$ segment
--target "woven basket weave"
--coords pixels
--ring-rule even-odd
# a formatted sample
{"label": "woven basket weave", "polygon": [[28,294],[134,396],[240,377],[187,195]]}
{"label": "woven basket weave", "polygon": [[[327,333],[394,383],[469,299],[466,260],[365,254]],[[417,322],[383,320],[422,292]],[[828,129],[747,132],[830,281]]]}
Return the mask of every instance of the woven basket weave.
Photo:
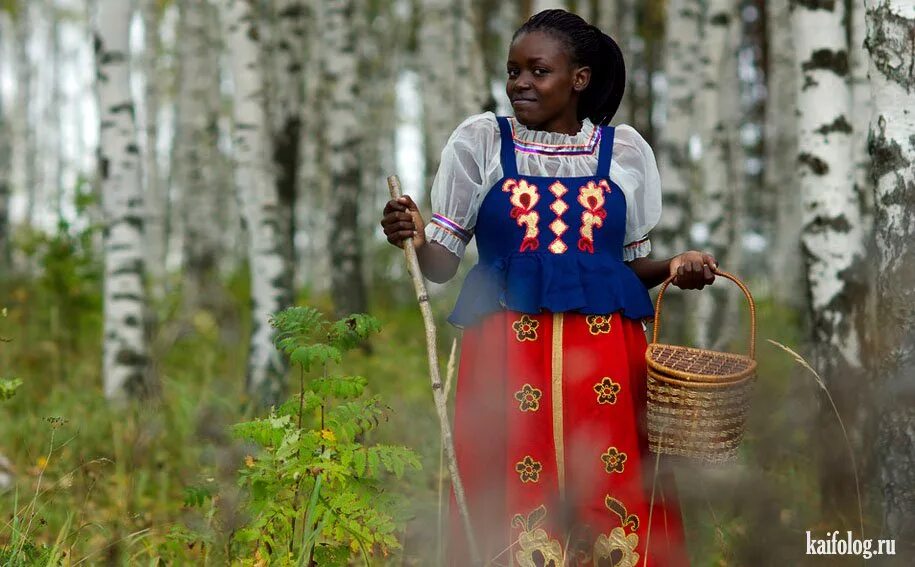
{"label": "woven basket weave", "polygon": [[715,273],[733,281],[747,297],[750,313],[750,342],[748,355],[737,354],[658,343],[663,296],[672,278],[663,283],[657,296],[653,338],[646,351],[648,370],[647,388],[648,394],[647,409],[649,448],[654,453],[682,456],[706,462],[722,462],[730,460],[736,455],[745,430],[747,412],[756,374],[755,348],[756,336],[756,310],[752,296],[746,286],[733,275],[716,269]]}

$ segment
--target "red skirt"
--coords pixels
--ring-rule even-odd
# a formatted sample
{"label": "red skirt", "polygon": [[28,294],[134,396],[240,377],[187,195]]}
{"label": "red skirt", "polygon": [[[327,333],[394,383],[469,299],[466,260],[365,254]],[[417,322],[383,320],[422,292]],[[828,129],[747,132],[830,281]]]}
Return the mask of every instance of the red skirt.
{"label": "red skirt", "polygon": [[[605,316],[553,313],[531,315],[503,310],[464,330],[456,396],[454,435],[459,466],[473,528],[484,564],[530,566],[594,565],[641,566],[647,553],[647,564],[660,567],[688,565],[678,504],[670,474],[655,475],[655,457],[648,453],[644,422],[646,402],[645,336],[641,323],[616,314]],[[463,524],[452,495],[448,553],[450,565],[471,565]]]}

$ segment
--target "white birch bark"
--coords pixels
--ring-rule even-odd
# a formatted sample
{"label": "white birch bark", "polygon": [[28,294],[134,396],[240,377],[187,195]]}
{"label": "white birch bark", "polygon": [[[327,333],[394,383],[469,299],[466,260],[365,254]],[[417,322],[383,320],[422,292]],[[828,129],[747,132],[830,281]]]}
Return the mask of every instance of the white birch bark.
{"label": "white birch bark", "polygon": [[327,127],[326,134],[331,195],[330,204],[331,233],[329,245],[331,264],[331,290],[336,312],[338,316],[367,310],[367,296],[363,268],[363,255],[358,222],[358,211],[364,196],[361,186],[361,166],[360,153],[363,142],[363,120],[365,116],[358,74],[354,0],[329,0],[325,5],[324,43],[322,77],[328,90]]}
{"label": "white birch bark", "polygon": [[[10,212],[12,151],[12,131],[11,122],[2,96],[0,96],[0,273],[9,273],[11,267],[11,233]],[[6,70],[3,66],[6,62],[5,43],[5,36],[12,27],[7,12],[0,11],[0,78]]]}
{"label": "white birch bark", "polygon": [[[280,204],[282,240],[285,265],[291,268],[295,259],[294,241],[296,230],[295,210],[300,191],[299,182],[301,178],[299,171],[302,155],[302,127],[304,103],[304,69],[306,61],[308,38],[313,31],[308,24],[312,17],[312,7],[303,0],[272,0],[272,16],[274,28],[273,56],[267,60],[275,63],[271,66],[270,89],[273,94],[269,101],[273,127],[273,151],[277,175],[277,188]],[[292,270],[284,276],[290,280],[286,285],[292,289]]]}
{"label": "white birch bark", "polygon": [[568,9],[568,2],[561,0],[533,0],[532,5],[532,15],[548,9]]}
{"label": "white birch bark", "polygon": [[[864,265],[864,237],[860,207],[854,185],[854,161],[852,153],[851,98],[844,2],[811,2],[807,0],[792,0],[792,26],[795,43],[798,102],[798,171],[803,205],[801,239],[812,320],[811,328],[815,366],[826,382],[839,410],[845,417],[853,447],[861,447],[861,425],[866,418],[867,376],[864,372],[864,331],[867,283]],[[825,442],[839,433],[825,403],[818,414],[820,489],[824,508],[837,511],[848,504],[847,494],[854,489],[854,480],[847,472],[845,454]]]}
{"label": "white birch bark", "polygon": [[326,135],[326,117],[327,95],[326,86],[321,79],[324,55],[323,35],[318,31],[324,29],[325,6],[322,2],[312,6],[314,32],[309,35],[307,46],[309,55],[306,59],[304,105],[309,110],[303,117],[301,144],[302,161],[300,170],[302,197],[296,204],[296,223],[305,232],[295,240],[301,244],[297,254],[300,260],[294,264],[296,269],[295,280],[299,285],[306,285],[316,294],[326,293],[331,287],[331,270],[328,250],[331,224],[327,214],[330,193],[327,166]]}
{"label": "white birch bark", "polygon": [[867,144],[870,118],[873,112],[873,102],[867,74],[868,68],[868,55],[864,46],[866,32],[864,4],[862,0],[848,3],[850,10],[847,19],[850,23],[849,57],[852,105],[851,120],[853,132],[852,154],[854,158],[854,180],[856,192],[861,205],[863,229],[866,235],[871,233],[873,219],[872,214],[874,206],[870,167],[871,161]]}
{"label": "white birch bark", "polygon": [[243,0],[227,0],[223,20],[235,86],[234,125],[234,143],[237,187],[243,219],[247,229],[252,301],[252,329],[248,358],[247,389],[252,398],[262,403],[277,402],[284,389],[285,362],[273,345],[273,333],[268,323],[269,316],[288,306],[291,300],[291,290],[283,287],[286,268],[282,251],[279,206],[271,148],[271,129],[266,111],[264,63],[260,56],[260,18],[250,2]]}
{"label": "white birch bark", "polygon": [[103,300],[104,322],[103,375],[105,396],[112,400],[119,401],[154,394],[154,385],[148,367],[148,349],[145,331],[146,301],[144,286],[144,213],[141,185],[140,158],[137,144],[138,134],[133,103],[129,90],[128,47],[129,24],[131,13],[129,3],[118,0],[99,0],[95,41],[98,104],[100,121],[99,149],[98,154],[104,223],[104,281]]}
{"label": "white birch bark", "polygon": [[37,197],[36,133],[35,98],[35,67],[29,52],[29,45],[34,17],[33,8],[27,3],[23,3],[16,14],[14,35],[16,76],[15,98],[17,111],[13,137],[15,168],[18,172],[17,177],[25,194],[26,200],[25,222],[29,225],[33,224]]}
{"label": "white birch bark", "polygon": [[420,39],[422,63],[425,163],[427,177],[431,178],[437,170],[442,149],[453,130],[469,115],[481,112],[484,104],[488,100],[481,46],[474,31],[473,12],[470,0],[423,0]]}
{"label": "white birch bark", "polygon": [[[739,37],[739,20],[736,6],[729,0],[710,0],[702,18],[702,53],[701,57],[699,101],[702,124],[702,137],[701,182],[697,200],[695,220],[708,228],[708,240],[698,246],[713,254],[723,268],[736,271],[735,242],[739,243],[737,223],[740,212],[737,207],[739,188],[743,186],[741,163],[742,154],[737,139],[740,118],[737,65],[737,53]],[[698,346],[708,348],[716,345],[718,338],[731,336],[724,327],[712,322],[731,320],[722,316],[735,290],[730,286],[721,285],[695,296],[695,311],[691,314],[694,326],[693,335]]]}
{"label": "white birch bark", "polygon": [[219,66],[211,44],[218,39],[212,21],[212,5],[196,0],[180,0],[178,6],[180,15],[178,40],[180,77],[178,88],[177,169],[174,176],[179,190],[183,228],[183,259],[186,288],[185,299],[189,306],[194,307],[208,303],[215,280],[217,262],[222,253],[221,236],[217,220],[225,194],[217,184],[219,101]]}
{"label": "white birch bark", "polygon": [[915,493],[912,489],[915,484],[915,389],[912,378],[915,367],[915,319],[912,314],[912,306],[915,302],[915,134],[915,73],[915,55],[912,32],[915,28],[915,7],[910,0],[866,0],[867,48],[870,54],[869,74],[874,102],[870,133],[876,208],[874,225],[876,229],[880,334],[882,360],[878,370],[880,393],[875,403],[880,410],[877,444],[877,468],[883,495],[885,537],[895,538],[904,548],[898,552],[904,557],[915,553]]}
{"label": "white birch bark", "polygon": [[658,148],[659,168],[664,184],[664,212],[658,224],[652,233],[652,245],[657,257],[671,256],[684,250],[689,226],[689,186],[695,170],[690,160],[688,149],[690,137],[695,133],[695,97],[697,89],[698,59],[695,55],[699,50],[699,36],[698,23],[700,15],[698,0],[671,0],[667,7],[667,23],[664,71],[667,83],[666,118]]}
{"label": "white birch bark", "polygon": [[152,298],[159,300],[164,298],[165,290],[164,283],[166,271],[166,213],[168,209],[160,170],[158,141],[159,137],[159,116],[162,103],[162,88],[163,72],[159,63],[161,54],[161,31],[162,9],[160,0],[143,0],[140,7],[143,21],[144,45],[142,68],[144,75],[144,135],[143,156],[145,187],[145,200],[147,213],[145,242],[146,246],[147,270]]}
{"label": "white birch bark", "polygon": [[794,39],[791,28],[789,0],[767,0],[766,9],[769,55],[769,67],[767,71],[767,96],[765,126],[766,164],[764,181],[767,192],[775,196],[776,212],[771,250],[769,255],[773,294],[782,303],[800,307],[804,304],[804,294],[798,292],[803,286],[803,266],[800,242],[802,205],[796,172],[797,146],[797,74],[795,69]]}
{"label": "white birch bark", "polygon": [[862,259],[864,238],[860,210],[853,183],[854,165],[852,158],[852,129],[849,119],[851,95],[848,79],[848,48],[843,21],[845,9],[842,2],[812,4],[803,0],[794,0],[792,19],[797,60],[799,117],[797,121],[799,149],[799,174],[804,210],[802,225],[802,244],[807,266],[807,277],[814,321],[814,334],[819,370],[829,379],[837,369],[860,371],[862,367],[861,341],[855,326],[855,294],[861,291],[860,263]]}
{"label": "white birch bark", "polygon": [[637,41],[636,8],[632,0],[619,0],[612,2],[598,2],[596,17],[598,27],[605,33],[611,36],[618,44],[623,54],[627,75],[627,85],[619,108],[611,123],[615,125],[623,123],[630,125],[634,123],[633,112],[635,96],[634,78],[640,65],[642,51],[640,42]]}

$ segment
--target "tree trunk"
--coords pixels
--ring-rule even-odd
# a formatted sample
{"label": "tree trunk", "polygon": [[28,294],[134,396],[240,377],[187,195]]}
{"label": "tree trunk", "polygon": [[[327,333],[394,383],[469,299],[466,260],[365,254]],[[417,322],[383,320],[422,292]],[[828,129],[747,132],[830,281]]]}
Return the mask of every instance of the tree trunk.
{"label": "tree trunk", "polygon": [[804,294],[799,292],[803,284],[803,266],[800,246],[801,198],[796,176],[798,133],[796,124],[797,100],[794,42],[790,21],[789,0],[768,0],[766,4],[768,56],[765,137],[766,152],[765,183],[766,191],[775,196],[776,206],[771,251],[768,255],[772,277],[773,294],[779,302],[799,308],[804,305]]}
{"label": "tree trunk", "polygon": [[558,0],[533,0],[531,7],[531,15],[536,14],[544,10],[551,9],[569,9],[568,1]]}
{"label": "tree trunk", "polygon": [[[277,191],[280,201],[280,230],[286,266],[293,266],[296,258],[294,240],[296,232],[295,212],[299,193],[302,129],[304,102],[304,72],[309,34],[315,32],[307,25],[313,16],[311,9],[304,0],[272,0],[275,45],[270,85],[274,96],[270,99],[273,129],[273,151],[276,170]],[[290,280],[283,285],[293,290],[293,275],[291,269],[286,276]]]}
{"label": "tree trunk", "polygon": [[695,55],[699,49],[699,35],[698,24],[700,13],[697,0],[670,0],[667,9],[665,72],[667,80],[667,111],[659,151],[658,161],[664,187],[664,213],[652,234],[652,245],[658,257],[665,257],[684,251],[690,224],[689,203],[689,189],[695,170],[689,156],[689,141],[695,130],[694,118],[697,87],[698,59]]}
{"label": "tree trunk", "polygon": [[364,197],[360,184],[362,167],[360,157],[363,142],[364,112],[357,72],[358,66],[354,25],[356,16],[354,0],[329,0],[324,4],[326,19],[323,31],[324,41],[322,76],[328,90],[327,128],[326,133],[331,194],[330,201],[331,238],[329,244],[331,264],[331,291],[337,316],[366,311],[367,297],[363,268],[363,255],[358,220],[359,205]]}
{"label": "tree trunk", "polygon": [[16,86],[15,95],[17,114],[13,141],[19,181],[25,193],[26,202],[24,222],[31,227],[34,221],[37,196],[37,173],[36,150],[35,84],[34,67],[29,52],[28,46],[32,33],[33,8],[28,2],[18,6],[15,23],[15,44]]}
{"label": "tree trunk", "polygon": [[329,246],[331,223],[327,214],[330,192],[327,165],[326,129],[327,87],[321,79],[325,47],[321,32],[324,28],[326,6],[321,2],[312,6],[314,33],[310,34],[307,46],[309,56],[306,60],[304,105],[309,111],[303,115],[302,138],[302,161],[300,169],[302,196],[296,203],[296,224],[302,231],[296,241],[302,243],[297,255],[295,281],[308,287],[312,294],[324,294],[331,288],[331,273],[329,255]]}
{"label": "tree trunk", "polygon": [[[0,273],[9,274],[12,267],[12,238],[10,211],[12,154],[13,150],[11,142],[13,136],[11,121],[3,104],[3,97],[0,95]],[[11,23],[7,13],[0,11],[0,76],[3,76],[5,70],[2,66],[6,63],[5,40],[6,35],[11,28]]]}
{"label": "tree trunk", "polygon": [[142,0],[141,9],[144,33],[144,49],[142,63],[144,78],[145,113],[144,136],[145,140],[143,156],[147,215],[146,232],[146,254],[151,296],[160,301],[165,295],[166,256],[167,244],[165,231],[167,207],[159,164],[158,140],[159,136],[158,121],[162,101],[161,91],[162,71],[159,64],[161,52],[160,30],[162,14],[161,0]]}
{"label": "tree trunk", "polygon": [[[425,164],[426,176],[429,181],[438,169],[441,152],[453,130],[469,115],[481,112],[489,97],[483,65],[482,51],[474,31],[473,11],[469,0],[423,0],[420,39],[422,64]],[[425,182],[423,187],[428,187],[431,183]],[[430,203],[428,191],[426,202]]]}
{"label": "tree trunk", "polygon": [[252,328],[248,358],[247,389],[252,399],[265,405],[278,402],[285,389],[286,362],[273,345],[273,333],[268,323],[269,317],[291,304],[292,292],[289,286],[280,228],[281,219],[271,144],[271,129],[266,111],[264,64],[260,43],[262,20],[250,2],[243,0],[229,0],[226,5],[223,21],[235,85],[234,126],[234,146],[236,166],[236,180],[243,219],[247,229],[252,303]]}
{"label": "tree trunk", "polygon": [[[696,244],[713,254],[724,270],[739,271],[733,253],[741,240],[737,230],[737,221],[742,211],[737,209],[737,190],[743,186],[740,145],[736,143],[740,118],[737,54],[739,39],[739,19],[736,7],[730,0],[710,0],[702,19],[703,56],[701,60],[699,97],[702,121],[702,182],[697,196],[696,219],[708,229],[708,239]],[[695,310],[690,314],[694,325],[693,336],[698,346],[705,348],[716,346],[720,337],[731,337],[727,328],[717,322],[732,320],[723,316],[735,290],[731,285],[720,285],[700,294],[688,296],[695,299]]]}
{"label": "tree trunk", "polygon": [[105,228],[103,236],[104,256],[104,289],[103,294],[104,328],[103,377],[105,397],[118,401],[155,394],[156,386],[148,369],[148,350],[146,332],[146,301],[144,285],[144,214],[137,126],[129,87],[128,42],[131,12],[129,3],[118,0],[99,0],[98,5],[97,28],[94,34],[100,131],[98,157]]}
{"label": "tree trunk", "polygon": [[185,284],[185,302],[191,310],[204,306],[210,306],[215,296],[217,277],[217,262],[222,253],[222,238],[217,218],[226,194],[217,184],[219,107],[220,103],[218,59],[214,58],[213,42],[218,41],[212,21],[211,4],[197,0],[180,0],[178,4],[179,12],[179,31],[180,75],[177,106],[178,123],[176,142],[176,170],[174,176],[180,197],[183,229],[183,257]]}
{"label": "tree trunk", "polygon": [[599,28],[614,39],[620,47],[625,61],[627,77],[627,85],[619,108],[611,123],[615,124],[634,124],[634,107],[636,99],[636,77],[640,70],[644,73],[643,57],[644,51],[642,44],[637,37],[636,8],[632,0],[619,0],[615,2],[598,2],[595,19]]}
{"label": "tree trunk", "polygon": [[870,54],[869,72],[874,103],[869,146],[873,166],[872,173],[875,184],[875,221],[877,248],[881,364],[875,375],[879,377],[879,394],[875,402],[880,414],[877,442],[877,465],[883,496],[886,537],[894,538],[905,548],[898,553],[902,557],[911,556],[915,550],[915,493],[912,489],[915,484],[915,389],[911,378],[915,373],[915,318],[911,307],[915,304],[915,137],[915,115],[912,111],[915,106],[915,54],[912,35],[915,28],[915,11],[909,0],[866,0],[867,48]]}
{"label": "tree trunk", "polygon": [[[851,95],[848,73],[848,45],[844,24],[845,10],[843,2],[814,3],[793,0],[792,22],[795,40],[799,114],[797,120],[799,152],[797,157],[803,206],[801,242],[806,265],[807,287],[811,303],[813,350],[817,369],[826,382],[841,414],[851,426],[852,442],[860,448],[861,399],[866,398],[867,383],[863,363],[863,333],[866,281],[864,266],[864,238],[860,207],[854,187],[854,162],[852,158]],[[822,501],[827,508],[845,508],[852,504],[848,495],[854,493],[854,478],[850,475],[845,450],[824,440],[841,436],[829,407],[824,403],[821,407],[818,430],[824,441],[819,444]]]}

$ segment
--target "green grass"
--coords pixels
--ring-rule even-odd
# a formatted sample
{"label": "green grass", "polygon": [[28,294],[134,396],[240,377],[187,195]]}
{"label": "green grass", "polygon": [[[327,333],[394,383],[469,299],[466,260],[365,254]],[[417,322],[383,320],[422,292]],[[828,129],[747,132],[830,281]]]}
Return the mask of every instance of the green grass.
{"label": "green grass", "polygon": [[[243,394],[245,344],[248,330],[247,283],[240,275],[228,282],[221,304],[211,311],[185,314],[177,294],[157,308],[157,364],[162,385],[162,402],[115,410],[103,399],[100,372],[100,302],[91,292],[80,291],[75,303],[71,291],[26,280],[4,283],[0,292],[9,317],[0,320],[0,359],[0,377],[20,377],[24,384],[11,400],[0,403],[0,450],[15,466],[15,486],[0,495],[0,557],[12,550],[28,564],[157,564],[225,564],[232,532],[243,524],[236,473],[250,449],[228,436],[228,426],[251,416]],[[751,558],[764,554],[767,564],[803,564],[803,530],[836,525],[836,520],[819,515],[818,475],[808,432],[816,405],[816,385],[782,352],[764,342],[767,337],[802,351],[804,334],[799,315],[770,301],[759,301],[759,376],[741,468],[715,475],[692,467],[678,470],[690,554],[695,565],[761,564]],[[398,486],[410,503],[410,519],[402,536],[404,550],[387,558],[391,565],[428,565],[436,550],[439,436],[426,365],[424,335],[418,310],[403,289],[408,282],[375,281],[374,315],[383,326],[366,351],[357,351],[342,365],[347,372],[368,377],[371,392],[380,395],[391,407],[389,420],[373,434],[373,442],[405,444],[420,453],[424,471]],[[440,357],[443,368],[456,331],[443,323],[439,328]],[[454,285],[433,301],[438,321],[443,321],[454,295]],[[186,502],[189,491],[203,490],[216,496],[200,507]],[[328,298],[301,295],[298,302],[328,308]]]}

